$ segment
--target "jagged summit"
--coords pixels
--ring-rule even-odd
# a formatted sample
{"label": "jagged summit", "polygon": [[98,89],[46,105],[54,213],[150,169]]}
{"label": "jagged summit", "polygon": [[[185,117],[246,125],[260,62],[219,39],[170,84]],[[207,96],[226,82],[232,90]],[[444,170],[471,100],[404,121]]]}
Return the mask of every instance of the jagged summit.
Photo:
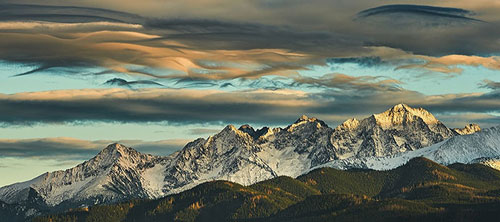
{"label": "jagged summit", "polygon": [[309,121],[310,119],[314,121],[316,118],[309,118],[308,116],[304,115],[303,114],[300,118],[295,121],[295,123],[297,123],[305,121]]}
{"label": "jagged summit", "polygon": [[426,110],[422,108],[413,108],[405,104],[398,104],[393,107],[389,109],[384,112],[378,114],[374,114],[373,116],[379,126],[385,128],[397,125],[402,125],[400,124],[421,120],[428,125],[434,125],[440,123],[431,113]]}
{"label": "jagged summit", "polygon": [[292,124],[286,127],[285,130],[289,131],[293,131],[294,130],[299,126],[304,125],[308,125],[313,124],[315,128],[328,127],[328,126],[325,122],[314,117],[309,117],[305,115],[303,115]]}
{"label": "jagged summit", "polygon": [[247,132],[251,132],[251,129],[249,128],[241,130],[242,129],[237,129],[234,125],[230,124],[229,124],[221,131],[215,135],[210,137],[209,138],[209,139],[218,138],[224,138],[243,137],[241,138],[248,137],[250,134]]}
{"label": "jagged summit", "polygon": [[418,149],[428,146],[458,134],[448,128],[434,117],[431,113],[422,108],[413,108],[405,104],[398,104],[381,113],[372,115],[362,120],[351,119],[347,120],[335,129],[332,136],[331,142],[337,151],[339,159],[354,157],[384,156]]}
{"label": "jagged summit", "polygon": [[482,130],[478,124],[469,124],[462,128],[454,128],[453,130],[457,133],[461,135],[464,135],[476,133],[477,132]]}
{"label": "jagged summit", "polygon": [[264,127],[260,129],[256,130],[254,128],[247,124],[240,126],[240,128],[238,130],[248,134],[249,135],[255,140],[257,140],[261,137],[267,134],[272,133],[272,130],[268,127]]}
{"label": "jagged summit", "polygon": [[[158,197],[161,193],[155,185],[151,183],[149,170],[159,163],[165,158],[142,153],[118,143],[114,143],[109,145],[92,158],[72,168],[65,170],[56,171],[44,174],[34,180],[28,182],[21,186],[14,186],[7,189],[13,190],[18,193],[35,192],[43,198],[43,203],[49,206],[55,206],[61,204],[67,204],[72,207],[83,204],[93,204],[109,202],[113,202],[132,197],[137,198],[147,198]],[[0,190],[0,198],[2,193],[6,191]]]}
{"label": "jagged summit", "polygon": [[116,162],[121,158],[119,157],[125,156],[130,152],[125,146],[117,143],[114,143],[109,145],[98,153],[97,155],[87,162],[87,164],[89,164],[105,166],[112,164]]}
{"label": "jagged summit", "polygon": [[314,117],[308,117],[307,115],[303,115],[295,121],[294,124],[296,124],[304,122],[319,122],[325,125],[326,125],[323,121],[318,119]]}
{"label": "jagged summit", "polygon": [[235,126],[231,124],[227,125],[222,131],[236,131],[237,130]]}
{"label": "jagged summit", "polygon": [[98,153],[95,157],[88,161],[89,163],[87,164],[93,164],[98,165],[105,166],[119,162],[121,160],[125,159],[125,161],[129,161],[134,159],[141,155],[146,155],[148,154],[143,154],[134,149],[118,143],[114,143],[109,145]]}
{"label": "jagged summit", "polygon": [[360,121],[355,118],[352,118],[345,121],[336,128],[338,130],[344,129],[349,130],[355,129],[355,128],[359,127]]}
{"label": "jagged summit", "polygon": [[245,125],[240,126],[239,130],[242,131],[246,132],[247,131],[255,131],[254,128],[247,124],[243,124]]}
{"label": "jagged summit", "polygon": [[137,152],[137,151],[122,144],[116,143],[114,143],[109,145],[101,151],[98,155],[113,154],[113,153],[126,154],[132,152]]}

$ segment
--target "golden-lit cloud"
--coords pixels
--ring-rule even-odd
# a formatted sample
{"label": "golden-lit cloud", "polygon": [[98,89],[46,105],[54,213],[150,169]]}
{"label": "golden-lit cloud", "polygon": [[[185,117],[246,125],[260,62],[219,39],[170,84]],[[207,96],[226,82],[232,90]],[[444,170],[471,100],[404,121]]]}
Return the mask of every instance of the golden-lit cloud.
{"label": "golden-lit cloud", "polygon": [[[283,76],[293,76],[313,65],[324,65],[327,58],[340,58],[370,55],[390,60],[395,58],[395,54],[404,55],[409,59],[424,59],[424,63],[397,64],[400,69],[413,69],[420,68],[434,72],[457,73],[462,70],[455,65],[482,66],[494,69],[498,68],[498,58],[461,58],[459,54],[490,53],[500,50],[496,45],[489,42],[499,42],[497,31],[492,29],[496,23],[491,12],[486,16],[481,17],[485,22],[463,25],[463,20],[477,21],[472,17],[456,18],[452,16],[445,16],[439,20],[440,28],[420,27],[416,21],[429,17],[431,22],[445,9],[429,6],[433,13],[422,13],[420,6],[394,6],[410,24],[403,30],[395,28],[394,18],[381,25],[368,25],[353,18],[361,11],[376,7],[373,2],[365,1],[354,3],[345,2],[332,9],[325,0],[314,1],[322,7],[308,7],[299,1],[285,2],[254,1],[242,3],[245,7],[224,0],[196,2],[196,4],[187,4],[183,1],[173,1],[159,5],[152,0],[147,5],[130,2],[117,4],[110,0],[100,2],[80,1],[63,2],[55,0],[46,2],[42,5],[30,5],[31,1],[27,0],[4,5],[2,11],[8,12],[0,21],[0,60],[33,67],[33,70],[17,74],[30,74],[38,72],[57,72],[58,67],[75,70],[72,74],[89,74],[81,68],[98,68],[97,74],[121,73],[158,78],[209,80],[223,80],[239,78],[256,79],[266,75]],[[473,11],[459,7],[466,6],[474,10],[488,10],[478,4],[459,2],[453,4],[440,3],[435,6],[452,7],[451,11],[473,15]],[[224,3],[230,8],[220,7],[209,8]],[[412,11],[417,18],[407,15],[408,10]],[[295,19],[307,17],[300,23]],[[443,36],[454,36],[451,41]],[[336,27],[334,32],[328,27]],[[496,6],[491,2],[487,2],[491,6]],[[445,54],[450,56],[436,57]]]}
{"label": "golden-lit cloud", "polygon": [[500,70],[500,57],[496,56],[486,57],[475,56],[457,55],[449,55],[440,57],[420,56],[416,56],[414,57],[426,61],[422,64],[413,64],[401,65],[396,69],[423,69],[428,70],[433,72],[448,73],[454,73],[459,74],[463,72],[463,68],[458,67],[461,66],[470,66],[477,67],[481,66],[488,69],[495,70]]}
{"label": "golden-lit cloud", "polygon": [[167,89],[143,89],[137,90],[115,89],[84,89],[80,90],[65,90],[38,92],[31,92],[12,94],[0,94],[0,112],[4,118],[0,118],[0,122],[11,124],[27,124],[39,122],[49,123],[83,121],[153,122],[164,121],[175,123],[193,123],[232,121],[251,122],[260,118],[264,121],[271,119],[278,121],[283,120],[295,119],[297,113],[303,113],[306,109],[318,106],[315,100],[310,100],[307,93],[301,91],[283,90],[262,90],[227,92],[215,90]]}
{"label": "golden-lit cloud", "polygon": [[131,24],[116,22],[104,22],[106,21],[98,22],[74,23],[43,22],[45,21],[5,21],[0,23],[0,29],[4,32],[25,32],[34,33],[38,32],[45,33],[69,33],[89,31],[108,30],[138,30],[143,28],[143,26],[139,24]]}
{"label": "golden-lit cloud", "polygon": [[[56,34],[52,33],[8,32],[0,33],[0,45],[3,49],[0,53],[0,59],[29,64],[39,65],[39,67],[24,74],[60,67],[101,67],[107,69],[111,72],[124,73],[132,75],[143,75],[155,78],[182,78],[207,79],[257,78],[264,75],[287,75],[296,74],[296,70],[305,69],[305,66],[318,63],[318,58],[311,55],[279,49],[220,50],[196,50],[180,42],[161,38],[157,35],[143,33],[135,31],[97,31],[93,32],[62,33]],[[32,25],[23,23],[19,28],[31,29]],[[49,26],[65,27],[65,24],[50,24]],[[6,26],[13,26],[17,24],[2,24]]]}
{"label": "golden-lit cloud", "polygon": [[[137,90],[117,89],[99,89],[65,90],[8,94],[0,94],[0,123],[10,125],[27,125],[41,123],[96,122],[166,122],[170,124],[205,123],[224,123],[243,124],[248,123],[271,124],[278,124],[289,123],[302,114],[321,117],[335,123],[342,122],[344,117],[369,115],[386,109],[398,103],[406,103],[414,106],[426,108],[435,113],[478,113],[496,112],[500,106],[499,92],[450,94],[426,96],[420,93],[399,88],[372,86],[359,86],[358,82],[351,83],[339,82],[343,85],[354,84],[348,89],[329,90],[314,93],[294,90],[260,90],[227,92],[218,90],[166,89],[141,89]],[[492,122],[498,121],[493,118]]]}

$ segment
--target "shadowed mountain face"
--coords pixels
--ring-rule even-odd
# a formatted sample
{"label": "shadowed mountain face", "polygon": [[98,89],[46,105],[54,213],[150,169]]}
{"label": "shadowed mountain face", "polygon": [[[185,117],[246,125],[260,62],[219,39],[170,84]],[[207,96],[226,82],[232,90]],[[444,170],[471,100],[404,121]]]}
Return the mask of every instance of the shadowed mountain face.
{"label": "shadowed mountain face", "polygon": [[344,171],[327,168],[318,169],[295,179],[284,176],[246,186],[226,181],[215,181],[202,184],[190,190],[156,200],[131,201],[115,205],[93,207],[75,210],[62,214],[35,218],[37,222],[52,221],[68,221],[67,218],[81,221],[175,221],[294,221],[399,221],[403,220],[418,221],[426,219],[433,221],[454,221],[458,218],[462,221],[476,221],[496,218],[496,210],[500,205],[500,171],[481,165],[474,164],[470,165],[456,164],[447,167],[424,158],[414,158],[405,165],[389,171],[351,170]]}
{"label": "shadowed mountain face", "polygon": [[353,119],[348,120],[334,130],[331,140],[339,155],[339,159],[343,159],[354,156],[358,157],[385,156],[407,151],[419,149],[434,144],[457,134],[454,131],[448,128],[434,117],[431,113],[421,108],[415,109],[404,104],[400,104],[382,113],[373,115],[365,119],[360,121]]}
{"label": "shadowed mountain face", "polygon": [[[204,182],[216,180],[226,180],[247,186],[262,181],[280,176],[297,177],[323,165],[341,168],[370,168],[366,161],[375,158],[388,158],[398,154],[409,154],[459,134],[445,126],[426,110],[419,108],[412,108],[404,104],[400,104],[382,113],[373,115],[360,121],[352,119],[333,129],[321,120],[303,116],[287,127],[271,129],[266,127],[256,130],[246,124],[238,129],[230,124],[217,134],[206,139],[201,138],[189,143],[180,151],[165,157],[143,154],[119,144],[110,145],[93,158],[71,169],[43,174],[33,180],[0,188],[0,200],[10,204],[37,203],[31,207],[35,211],[42,209],[63,209],[85,205],[112,203],[129,199],[144,198],[158,198],[192,188]],[[392,169],[405,163],[407,159],[401,158],[392,162]],[[493,157],[491,154],[483,157]],[[343,163],[357,163],[337,165]]]}

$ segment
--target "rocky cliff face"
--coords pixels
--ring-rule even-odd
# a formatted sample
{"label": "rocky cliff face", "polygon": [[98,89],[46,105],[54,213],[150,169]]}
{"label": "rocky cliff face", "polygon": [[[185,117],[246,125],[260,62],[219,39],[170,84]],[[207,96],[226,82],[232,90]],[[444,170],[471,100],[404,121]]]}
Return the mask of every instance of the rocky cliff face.
{"label": "rocky cliff face", "polygon": [[448,128],[427,111],[421,108],[412,108],[404,104],[399,104],[382,113],[373,115],[360,121],[353,119],[348,120],[335,129],[331,137],[331,141],[337,154],[339,159],[344,159],[352,157],[359,157],[382,156],[419,149],[441,141],[458,134]]}
{"label": "rocky cliff face", "polygon": [[29,192],[36,192],[36,195],[43,201],[38,205],[54,206],[62,204],[67,204],[71,206],[112,202],[132,198],[151,198],[156,196],[156,187],[150,187],[151,180],[146,180],[149,169],[154,168],[156,164],[160,165],[168,158],[157,157],[150,155],[140,153],[132,149],[119,144],[111,144],[93,158],[73,168],[63,171],[57,171],[44,174],[28,182],[15,184],[1,188],[0,193],[1,199],[8,203],[21,203],[28,200],[28,196]]}
{"label": "rocky cliff face", "polygon": [[389,170],[403,165],[408,161],[416,157],[424,157],[444,165],[456,163],[480,163],[500,170],[500,126],[488,128],[473,134],[461,135],[455,136],[427,147],[411,151],[380,157],[375,156],[359,158],[354,157],[343,159],[334,160],[323,165],[324,166],[342,169],[361,168],[379,170]]}

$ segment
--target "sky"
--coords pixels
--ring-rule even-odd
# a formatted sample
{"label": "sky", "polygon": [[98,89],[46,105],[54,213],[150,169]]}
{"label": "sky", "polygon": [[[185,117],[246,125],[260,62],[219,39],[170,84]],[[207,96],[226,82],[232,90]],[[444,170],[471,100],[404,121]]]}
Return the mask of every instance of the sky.
{"label": "sky", "polygon": [[108,144],[119,142],[143,152],[159,155],[168,155],[180,149],[190,140],[215,134],[228,124],[241,125],[285,127],[304,114],[322,119],[332,128],[350,118],[363,118],[383,111],[399,103],[427,109],[449,127],[461,127],[470,123],[478,123],[483,129],[500,124],[500,11],[500,2],[496,0],[419,0],[357,0],[239,0],[141,0],[0,0],[0,186],[28,180],[48,171],[66,169],[92,157]]}

